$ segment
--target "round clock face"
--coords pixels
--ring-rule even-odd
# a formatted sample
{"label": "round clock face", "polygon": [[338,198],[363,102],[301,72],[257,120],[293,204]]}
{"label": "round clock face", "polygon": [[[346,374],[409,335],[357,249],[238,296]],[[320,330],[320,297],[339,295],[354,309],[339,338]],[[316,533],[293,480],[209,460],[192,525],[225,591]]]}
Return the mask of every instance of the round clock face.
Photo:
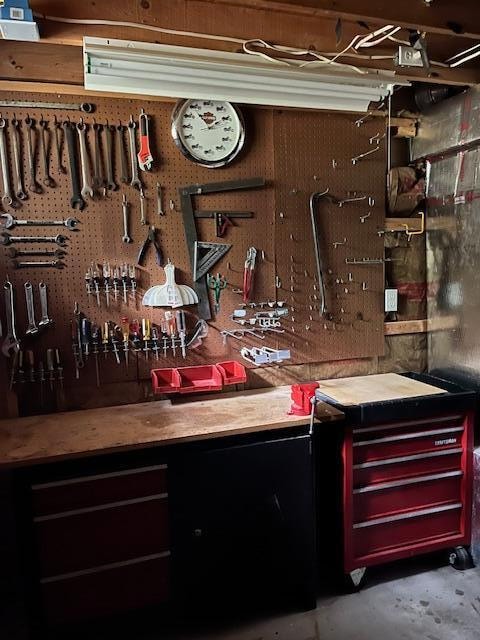
{"label": "round clock face", "polygon": [[172,135],[177,145],[185,156],[191,160],[203,166],[214,168],[224,166],[235,158],[243,146],[245,136],[243,119],[238,108],[228,102],[209,100],[190,100],[181,100],[176,106],[172,115]]}

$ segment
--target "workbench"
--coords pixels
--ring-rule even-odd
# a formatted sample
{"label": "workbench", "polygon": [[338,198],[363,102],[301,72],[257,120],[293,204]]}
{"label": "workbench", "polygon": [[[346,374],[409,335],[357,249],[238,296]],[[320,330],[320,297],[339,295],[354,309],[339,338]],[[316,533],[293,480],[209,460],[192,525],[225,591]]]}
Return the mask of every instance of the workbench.
{"label": "workbench", "polygon": [[[42,637],[46,629],[85,622],[98,617],[121,615],[125,611],[185,605],[188,617],[195,606],[216,615],[220,601],[224,609],[234,605],[246,610],[269,600],[307,608],[315,606],[316,576],[313,457],[310,418],[288,415],[291,403],[289,386],[218,395],[185,398],[0,421],[0,468],[12,478],[20,537],[20,555],[29,558],[29,569],[24,591],[35,635]],[[344,413],[322,402],[317,408],[317,419],[323,422],[340,421]]]}
{"label": "workbench", "polygon": [[[308,418],[288,415],[290,404],[290,386],[276,387],[197,398],[193,396],[179,400],[168,400],[46,415],[41,415],[0,421],[0,468],[41,464],[80,457],[139,449],[278,430],[299,426],[308,422]],[[325,403],[321,403],[317,408],[317,420],[322,422],[343,419],[342,412]]]}

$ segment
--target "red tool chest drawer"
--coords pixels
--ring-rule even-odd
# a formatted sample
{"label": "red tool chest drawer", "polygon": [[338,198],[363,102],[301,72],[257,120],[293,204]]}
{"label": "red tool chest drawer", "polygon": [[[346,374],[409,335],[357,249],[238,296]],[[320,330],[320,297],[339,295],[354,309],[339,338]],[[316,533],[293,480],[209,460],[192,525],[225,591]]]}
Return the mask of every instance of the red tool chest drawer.
{"label": "red tool chest drawer", "polygon": [[344,479],[344,567],[347,574],[356,569],[437,549],[469,543],[470,528],[472,435],[473,415],[469,413],[453,414],[419,420],[400,420],[379,424],[352,424],[347,427],[343,445]]}

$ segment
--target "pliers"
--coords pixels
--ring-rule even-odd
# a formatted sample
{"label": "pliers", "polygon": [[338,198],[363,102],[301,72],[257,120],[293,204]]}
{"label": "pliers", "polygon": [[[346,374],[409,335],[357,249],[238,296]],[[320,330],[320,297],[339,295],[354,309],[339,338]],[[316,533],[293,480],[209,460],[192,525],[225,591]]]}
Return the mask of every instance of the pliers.
{"label": "pliers", "polygon": [[137,260],[137,264],[142,266],[147,252],[147,250],[150,244],[154,244],[155,252],[156,261],[159,266],[163,266],[164,262],[161,248],[156,238],[156,229],[154,225],[151,225],[148,230],[147,236],[141,246],[138,255]]}

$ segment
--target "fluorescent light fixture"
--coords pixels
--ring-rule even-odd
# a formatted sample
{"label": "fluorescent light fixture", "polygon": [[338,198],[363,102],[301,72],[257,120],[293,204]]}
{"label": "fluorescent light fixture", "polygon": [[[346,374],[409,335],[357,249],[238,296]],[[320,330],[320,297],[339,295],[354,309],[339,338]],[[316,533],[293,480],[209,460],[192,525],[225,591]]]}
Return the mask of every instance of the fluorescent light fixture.
{"label": "fluorescent light fixture", "polygon": [[99,38],[84,37],[84,68],[85,88],[89,90],[179,98],[208,99],[260,105],[367,112],[370,103],[383,100],[392,90],[394,85],[410,85],[405,81],[397,81],[393,73],[368,70],[361,74],[341,69],[332,65],[327,68],[314,65],[301,68],[298,61],[289,61],[289,65],[261,59],[255,56],[203,49]]}

